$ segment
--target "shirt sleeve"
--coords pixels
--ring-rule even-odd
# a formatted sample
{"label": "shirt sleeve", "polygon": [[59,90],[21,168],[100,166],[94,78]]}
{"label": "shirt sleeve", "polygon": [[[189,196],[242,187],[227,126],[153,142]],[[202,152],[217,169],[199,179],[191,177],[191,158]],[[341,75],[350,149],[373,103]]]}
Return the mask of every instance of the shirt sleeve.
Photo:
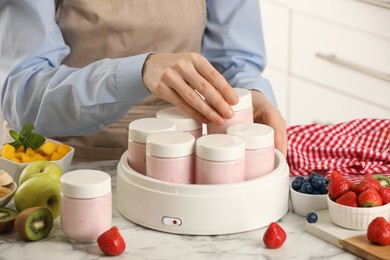
{"label": "shirt sleeve", "polygon": [[150,94],[142,81],[142,67],[148,53],[127,58],[100,60],[82,68],[72,68],[61,64],[62,60],[69,54],[70,49],[64,42],[61,32],[55,20],[55,1],[39,0],[0,0],[0,60],[0,79],[1,95],[0,104],[4,117],[13,129],[21,129],[25,123],[34,123],[37,132],[45,136],[85,135],[95,133],[104,126],[116,121],[123,116],[130,107],[137,103],[144,97]]}
{"label": "shirt sleeve", "polygon": [[236,0],[232,1],[220,0],[207,0],[207,21],[205,33],[203,41],[202,53],[217,70],[224,75],[231,86],[241,88],[258,90],[265,94],[272,103],[276,105],[274,94],[269,81],[262,77],[262,73],[265,67],[266,59],[263,35],[262,29],[260,8],[258,0]]}

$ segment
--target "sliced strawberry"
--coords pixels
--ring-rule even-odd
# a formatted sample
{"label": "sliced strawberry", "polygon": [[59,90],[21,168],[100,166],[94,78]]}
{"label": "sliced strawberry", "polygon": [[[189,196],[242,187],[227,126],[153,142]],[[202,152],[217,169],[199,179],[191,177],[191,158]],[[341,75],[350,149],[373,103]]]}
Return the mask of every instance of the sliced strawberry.
{"label": "sliced strawberry", "polygon": [[354,207],[358,207],[357,198],[357,196],[355,192],[353,191],[348,191],[348,192],[340,196],[335,202],[346,206]]}
{"label": "sliced strawberry", "polygon": [[382,199],[382,204],[384,205],[390,203],[390,187],[382,187],[382,188],[378,190],[378,192]]}
{"label": "sliced strawberry", "polygon": [[113,226],[113,227],[106,231],[98,237],[97,242],[99,247],[102,251],[108,255],[115,256],[119,255],[125,251],[126,245],[124,240],[119,231],[117,227]]}
{"label": "sliced strawberry", "polygon": [[266,247],[271,249],[275,249],[281,247],[284,243],[287,237],[286,233],[280,225],[275,222],[272,222],[268,227],[266,231],[263,236],[263,241]]}
{"label": "sliced strawberry", "polygon": [[359,207],[372,207],[381,206],[382,204],[382,199],[381,197],[375,189],[371,187],[365,190],[358,195],[358,203]]}
{"label": "sliced strawberry", "polygon": [[378,217],[374,219],[373,219],[369,225],[367,229],[367,239],[373,243],[385,246],[390,244],[390,223],[386,221],[386,219],[382,217]]}
{"label": "sliced strawberry", "polygon": [[330,198],[335,201],[338,198],[349,191],[350,191],[353,185],[352,182],[347,179],[340,173],[336,171],[332,171],[329,176],[328,193]]}

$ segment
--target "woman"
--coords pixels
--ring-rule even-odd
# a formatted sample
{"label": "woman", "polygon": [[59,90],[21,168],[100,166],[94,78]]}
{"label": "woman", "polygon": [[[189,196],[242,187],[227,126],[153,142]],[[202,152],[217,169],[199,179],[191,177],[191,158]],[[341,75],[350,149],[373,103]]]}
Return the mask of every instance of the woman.
{"label": "woman", "polygon": [[[0,5],[0,33],[7,36],[0,39],[0,64],[1,106],[4,117],[12,128],[19,129],[27,122],[34,123],[37,132],[47,137],[55,137],[75,147],[77,159],[84,160],[118,159],[127,147],[127,128],[130,121],[143,117],[153,117],[158,110],[173,103],[199,121],[221,123],[232,116],[231,108],[238,100],[231,87],[238,87],[252,90],[255,121],[267,124],[274,128],[276,147],[285,154],[287,149],[285,122],[276,107],[271,87],[261,75],[265,65],[265,57],[258,0],[227,1],[219,0],[163,0],[66,0],[54,2],[50,0],[1,0]],[[199,94],[206,98],[206,103]]]}

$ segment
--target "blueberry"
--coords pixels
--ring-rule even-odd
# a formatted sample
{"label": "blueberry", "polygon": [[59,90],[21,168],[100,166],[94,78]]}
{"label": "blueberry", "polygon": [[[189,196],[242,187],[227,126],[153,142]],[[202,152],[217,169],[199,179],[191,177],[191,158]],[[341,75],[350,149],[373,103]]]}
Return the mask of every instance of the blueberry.
{"label": "blueberry", "polygon": [[310,182],[311,182],[314,177],[322,177],[322,176],[314,172],[312,172],[309,176],[309,178],[308,178]]}
{"label": "blueberry", "polygon": [[319,189],[321,194],[327,194],[328,192],[328,185],[329,184],[325,183],[319,188],[321,189]]}
{"label": "blueberry", "polygon": [[293,180],[300,180],[302,182],[305,178],[302,176],[298,176]]}
{"label": "blueberry", "polygon": [[302,180],[300,179],[294,179],[291,184],[292,188],[296,191],[298,191],[300,189],[302,182]]}
{"label": "blueberry", "polygon": [[311,213],[307,213],[306,218],[307,222],[312,223],[313,223],[317,222],[318,218],[318,215],[314,212],[309,212]]}
{"label": "blueberry", "polygon": [[314,189],[320,189],[320,188],[324,183],[324,178],[322,177],[316,176],[312,178],[311,183]]}
{"label": "blueberry", "polygon": [[313,192],[313,188],[311,184],[309,183],[311,182],[305,182],[303,183],[302,183],[300,191],[303,193],[310,194],[314,193]]}

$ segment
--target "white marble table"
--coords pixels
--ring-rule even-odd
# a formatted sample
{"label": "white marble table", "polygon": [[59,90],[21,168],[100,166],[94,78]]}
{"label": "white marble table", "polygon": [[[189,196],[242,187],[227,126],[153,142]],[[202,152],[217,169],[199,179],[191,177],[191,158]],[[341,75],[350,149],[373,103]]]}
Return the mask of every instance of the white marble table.
{"label": "white marble table", "polygon": [[[112,176],[113,188],[113,224],[118,227],[127,244],[126,251],[116,258],[121,259],[181,259],[192,259],[196,260],[207,259],[239,260],[252,259],[287,259],[291,260],[318,259],[333,259],[337,260],[360,259],[353,255],[306,232],[304,218],[289,211],[279,222],[287,233],[287,240],[281,249],[266,249],[261,239],[266,228],[237,234],[216,236],[193,236],[169,234],[144,228],[129,221],[119,214],[115,206],[116,174],[117,161],[106,161],[108,162],[82,163],[72,165],[72,169],[97,169],[107,172]],[[76,245],[68,242],[60,228],[59,219],[56,219],[52,230],[48,237],[43,240],[35,242],[26,242],[16,232],[0,235],[0,259],[8,259],[12,260],[25,259],[31,260],[40,259],[60,260],[83,259],[102,259],[107,257],[100,250],[96,244],[88,244]],[[12,202],[9,206],[13,207]]]}

